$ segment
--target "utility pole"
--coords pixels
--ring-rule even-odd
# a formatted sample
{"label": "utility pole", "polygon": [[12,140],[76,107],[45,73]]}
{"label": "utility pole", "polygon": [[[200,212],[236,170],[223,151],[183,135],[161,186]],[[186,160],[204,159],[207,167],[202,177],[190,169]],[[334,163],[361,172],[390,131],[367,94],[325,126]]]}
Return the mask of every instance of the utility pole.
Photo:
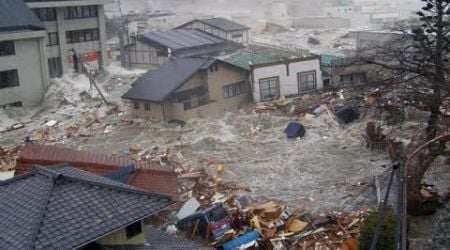
{"label": "utility pole", "polygon": [[[127,29],[128,24],[126,20],[123,15],[121,7],[121,0],[117,0],[120,17],[119,26],[118,36],[119,36],[120,57],[121,66],[124,68],[128,68],[127,57],[125,47],[125,42],[124,35],[126,34],[128,38],[128,27]],[[129,42],[129,38],[127,42],[128,44]]]}

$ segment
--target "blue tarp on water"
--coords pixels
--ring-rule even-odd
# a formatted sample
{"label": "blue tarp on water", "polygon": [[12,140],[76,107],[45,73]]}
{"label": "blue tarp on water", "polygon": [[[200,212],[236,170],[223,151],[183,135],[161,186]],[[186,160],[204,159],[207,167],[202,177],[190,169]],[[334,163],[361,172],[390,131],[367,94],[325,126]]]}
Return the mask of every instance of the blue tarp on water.
{"label": "blue tarp on water", "polygon": [[130,165],[109,173],[103,176],[105,177],[122,183],[127,184],[130,177],[134,172],[135,168],[134,165]]}
{"label": "blue tarp on water", "polygon": [[293,138],[302,137],[305,135],[306,131],[303,125],[299,123],[293,122],[291,122],[284,131],[284,132],[288,138]]}
{"label": "blue tarp on water", "polygon": [[232,250],[242,245],[253,241],[258,239],[260,236],[260,235],[257,231],[253,231],[251,232],[246,234],[239,237],[224,244],[222,247],[223,250]]}

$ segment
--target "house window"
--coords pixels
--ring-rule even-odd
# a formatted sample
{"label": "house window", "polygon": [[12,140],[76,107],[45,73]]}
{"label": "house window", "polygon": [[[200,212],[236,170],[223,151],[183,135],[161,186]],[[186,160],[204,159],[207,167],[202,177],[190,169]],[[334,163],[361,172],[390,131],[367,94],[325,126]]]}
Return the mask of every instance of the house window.
{"label": "house window", "polygon": [[137,101],[133,101],[133,105],[134,109],[138,110],[140,107],[139,102]]}
{"label": "house window", "polygon": [[17,70],[7,70],[9,71],[4,71],[0,72],[0,89],[5,88],[7,88],[19,86],[19,83],[18,74]]}
{"label": "house window", "polygon": [[85,18],[98,17],[98,13],[97,6],[93,5],[91,6],[84,6],[66,7],[64,10],[64,18],[67,19],[74,19]]}
{"label": "house window", "polygon": [[151,109],[150,103],[145,103],[145,105],[144,106],[146,111],[150,111]]}
{"label": "house window", "polygon": [[35,8],[37,9],[33,9],[33,11],[40,21],[56,21],[56,9],[54,8]]}
{"label": "house window", "polygon": [[241,33],[237,34],[232,34],[232,38],[234,39],[243,38],[243,34]]}
{"label": "house window", "polygon": [[224,98],[228,98],[240,95],[245,92],[245,87],[244,82],[240,82],[238,83],[237,83],[229,85],[223,87],[223,94]]}
{"label": "house window", "polygon": [[346,74],[340,75],[340,80],[341,84],[346,85],[353,85],[366,84],[367,82],[367,77],[366,73],[353,73],[351,74]]}
{"label": "house window", "polygon": [[86,30],[82,30],[66,31],[66,33],[67,43],[70,44],[71,43],[75,43],[89,41],[95,41],[99,40],[99,33],[98,29],[84,29]]}
{"label": "house window", "polygon": [[278,98],[279,96],[279,78],[277,77],[272,77],[274,78],[269,78],[259,80],[261,99],[263,101],[272,100]]}
{"label": "house window", "polygon": [[52,46],[57,45],[59,44],[58,33],[56,32],[50,32],[52,33],[48,33],[48,41],[47,46]]}
{"label": "house window", "polygon": [[314,90],[317,88],[316,81],[316,73],[317,72],[313,71],[312,72],[298,73],[298,78],[299,92]]}
{"label": "house window", "polygon": [[175,98],[178,103],[183,103],[184,110],[194,109],[195,108],[209,103],[209,96],[208,89],[204,87],[199,87],[195,88],[178,92],[175,94]]}
{"label": "house window", "polygon": [[15,54],[15,50],[14,41],[2,41],[4,42],[0,42],[0,56],[14,55]]}
{"label": "house window", "polygon": [[139,221],[130,225],[125,228],[127,240],[128,239],[132,238],[142,233],[142,226],[140,221]]}

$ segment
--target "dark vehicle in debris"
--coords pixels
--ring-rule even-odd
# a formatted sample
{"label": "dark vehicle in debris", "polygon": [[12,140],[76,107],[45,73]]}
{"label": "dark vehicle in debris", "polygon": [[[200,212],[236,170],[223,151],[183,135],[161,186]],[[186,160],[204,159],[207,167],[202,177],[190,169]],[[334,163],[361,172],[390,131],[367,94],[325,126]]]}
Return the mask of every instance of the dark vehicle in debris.
{"label": "dark vehicle in debris", "polygon": [[218,240],[222,238],[225,232],[231,229],[231,216],[227,212],[221,205],[217,205],[201,211],[195,213],[187,217],[182,219],[177,222],[177,227],[180,231],[185,233],[189,236],[196,235],[208,241],[214,241]]}

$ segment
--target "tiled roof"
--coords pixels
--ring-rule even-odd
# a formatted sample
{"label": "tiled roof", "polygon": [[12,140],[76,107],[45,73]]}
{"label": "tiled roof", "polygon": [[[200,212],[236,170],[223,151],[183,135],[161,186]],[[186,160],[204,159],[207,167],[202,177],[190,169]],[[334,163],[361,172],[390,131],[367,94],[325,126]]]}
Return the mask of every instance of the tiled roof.
{"label": "tiled roof", "polygon": [[207,58],[173,58],[153,71],[149,71],[137,79],[133,84],[133,88],[126,92],[121,98],[127,99],[143,101],[160,102],[164,101],[172,93],[181,86],[196,73],[200,70],[209,68],[208,67],[216,60]]}
{"label": "tiled roof", "polygon": [[280,58],[273,57],[269,55],[251,52],[243,51],[238,53],[237,53],[230,56],[224,59],[224,61],[241,68],[248,70],[250,70],[250,65],[254,65],[267,63],[274,62],[280,60]]}
{"label": "tiled roof", "polygon": [[0,31],[13,32],[23,30],[45,30],[45,26],[34,14],[28,7],[23,0],[0,0]]}
{"label": "tiled roof", "polygon": [[55,168],[48,168],[38,167],[29,173],[0,183],[0,249],[72,249],[81,247],[108,234],[149,216],[173,204],[170,197],[142,192],[125,185],[66,166],[59,166]]}
{"label": "tiled roof", "polygon": [[167,250],[206,250],[215,249],[215,248],[204,246],[198,242],[192,241],[182,237],[175,236],[159,230],[155,229],[151,227],[147,227],[145,230],[145,236],[148,243],[144,246],[122,246],[110,247],[111,250],[158,250],[162,249]]}
{"label": "tiled roof", "polygon": [[137,162],[125,157],[120,157],[112,156],[86,151],[81,151],[55,146],[50,146],[27,143],[20,151],[16,167],[16,175],[20,175],[31,171],[35,165],[51,165],[63,163],[68,163],[73,167],[98,175],[105,175],[123,168],[130,165],[135,165],[135,171],[128,179],[128,184],[148,192],[169,195],[174,199],[178,199],[177,189],[178,191],[177,175],[171,166],[162,166],[158,164],[150,163]]}

